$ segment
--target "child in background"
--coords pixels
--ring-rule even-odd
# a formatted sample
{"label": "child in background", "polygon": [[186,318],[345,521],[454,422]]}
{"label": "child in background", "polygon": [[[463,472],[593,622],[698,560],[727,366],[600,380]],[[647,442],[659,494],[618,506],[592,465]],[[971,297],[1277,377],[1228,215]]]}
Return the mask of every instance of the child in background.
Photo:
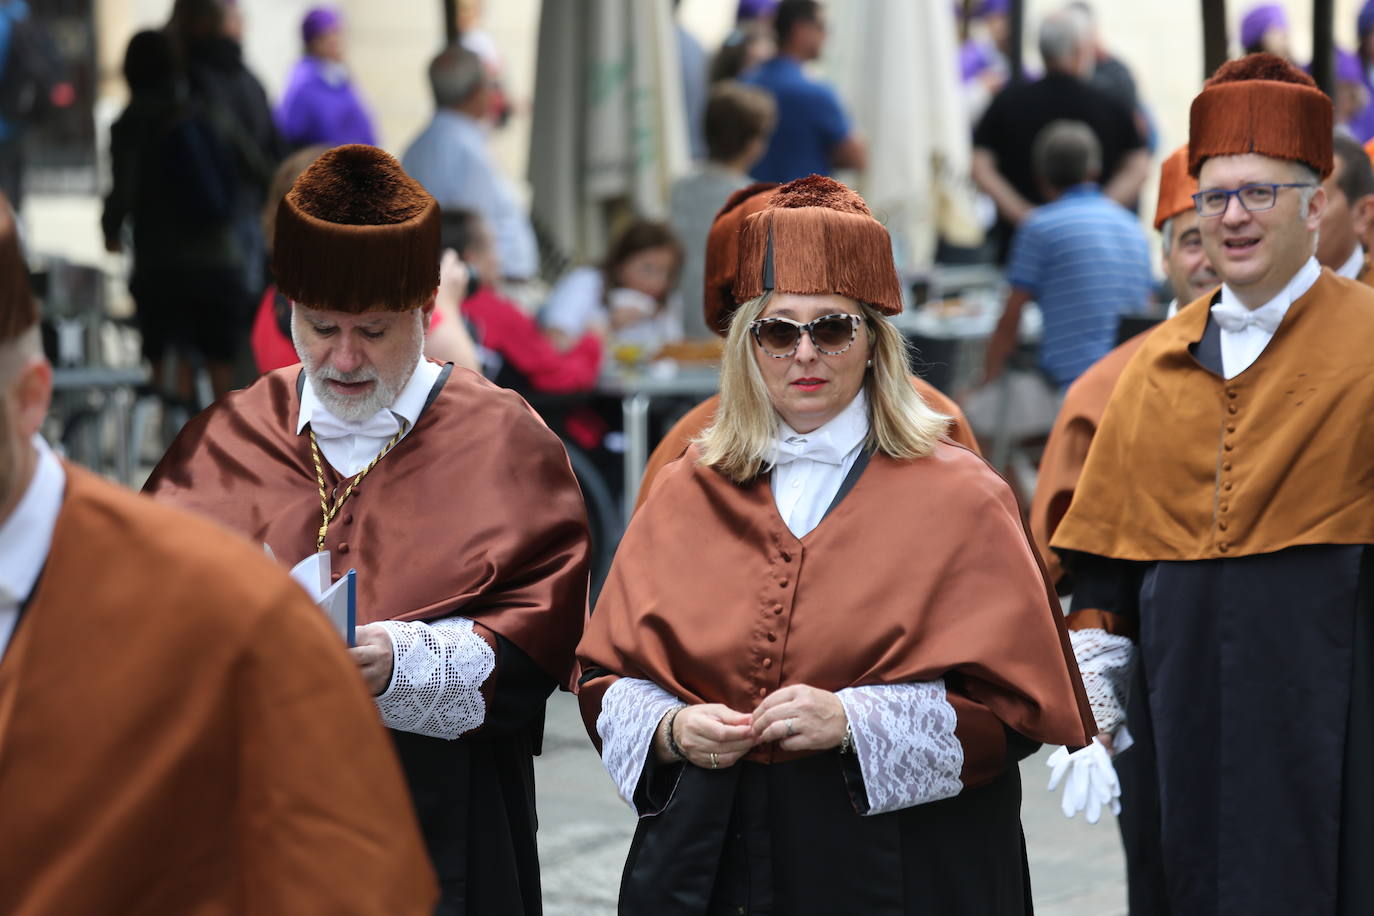
{"label": "child in background", "polygon": [[588,332],[605,335],[614,347],[632,349],[638,359],[652,356],[667,343],[682,339],[681,309],[674,294],[683,259],[683,249],[672,229],[665,223],[636,219],[615,238],[601,268],[588,266],[573,270],[556,285],[540,316],[551,338],[566,350]]}

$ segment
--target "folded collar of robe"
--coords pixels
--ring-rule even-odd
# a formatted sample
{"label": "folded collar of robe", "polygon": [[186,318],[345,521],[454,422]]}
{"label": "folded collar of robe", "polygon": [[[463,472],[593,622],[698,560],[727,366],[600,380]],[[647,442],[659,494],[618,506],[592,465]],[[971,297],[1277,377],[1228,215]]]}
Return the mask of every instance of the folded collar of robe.
{"label": "folded collar of robe", "polygon": [[769,451],[769,463],[774,466],[787,464],[802,458],[837,466],[842,465],[847,455],[867,437],[869,426],[866,393],[861,390],[840,413],[810,433],[798,433],[784,422],[780,422],[777,435]]}

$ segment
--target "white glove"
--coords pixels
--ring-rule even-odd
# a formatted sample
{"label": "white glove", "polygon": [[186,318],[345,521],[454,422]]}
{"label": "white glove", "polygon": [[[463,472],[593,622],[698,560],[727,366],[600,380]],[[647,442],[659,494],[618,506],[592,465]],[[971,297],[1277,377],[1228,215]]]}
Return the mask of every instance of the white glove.
{"label": "white glove", "polygon": [[1060,808],[1065,816],[1071,818],[1081,811],[1086,811],[1086,820],[1093,824],[1098,822],[1103,806],[1110,807],[1114,815],[1121,813],[1120,785],[1109,754],[1101,742],[1095,738],[1091,744],[1073,753],[1062,747],[1056,750],[1046,762],[1053,772],[1047,789],[1054,791],[1063,780],[1065,786]]}

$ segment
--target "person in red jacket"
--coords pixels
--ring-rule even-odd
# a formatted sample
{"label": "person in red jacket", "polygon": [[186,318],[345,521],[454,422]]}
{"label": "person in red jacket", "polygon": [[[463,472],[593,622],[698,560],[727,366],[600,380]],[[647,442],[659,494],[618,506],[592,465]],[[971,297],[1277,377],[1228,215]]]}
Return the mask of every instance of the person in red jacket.
{"label": "person in red jacket", "polygon": [[561,350],[544,333],[532,316],[501,294],[496,278],[500,277],[499,257],[492,237],[479,213],[469,210],[454,210],[443,213],[442,228],[444,248],[453,249],[467,266],[472,277],[469,294],[460,307],[462,316],[472,327],[486,374],[497,382],[521,390],[549,393],[568,393],[589,390],[595,386],[601,366],[603,347],[601,337],[592,331],[582,335],[568,350]]}

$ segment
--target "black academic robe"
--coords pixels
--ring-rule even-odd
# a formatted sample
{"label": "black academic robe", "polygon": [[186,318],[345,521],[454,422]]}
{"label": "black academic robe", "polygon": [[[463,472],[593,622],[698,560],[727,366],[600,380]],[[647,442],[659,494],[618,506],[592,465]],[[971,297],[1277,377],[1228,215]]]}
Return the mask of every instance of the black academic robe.
{"label": "black academic robe", "polygon": [[[1129,783],[1123,790],[1127,854],[1133,857],[1132,916],[1211,914],[1374,914],[1374,559],[1370,546],[1317,544],[1234,558],[1149,562],[1117,560],[1072,553],[1066,556],[1075,576],[1074,608],[1109,613],[1138,634],[1139,665],[1127,722],[1138,744],[1121,755],[1119,766]],[[1193,355],[1208,370],[1221,374],[1220,332],[1211,320]]]}

